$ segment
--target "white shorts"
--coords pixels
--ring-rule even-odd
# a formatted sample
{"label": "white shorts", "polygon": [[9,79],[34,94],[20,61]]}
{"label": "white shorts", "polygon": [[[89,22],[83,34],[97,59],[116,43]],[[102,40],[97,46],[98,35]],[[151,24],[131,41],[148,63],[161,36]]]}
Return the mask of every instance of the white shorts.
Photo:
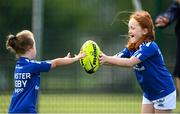
{"label": "white shorts", "polygon": [[176,107],[176,91],[173,92],[166,96],[162,98],[160,98],[156,100],[152,100],[152,101],[148,99],[143,96],[143,99],[142,104],[153,104],[154,108],[157,109],[162,110],[166,110],[175,109]]}

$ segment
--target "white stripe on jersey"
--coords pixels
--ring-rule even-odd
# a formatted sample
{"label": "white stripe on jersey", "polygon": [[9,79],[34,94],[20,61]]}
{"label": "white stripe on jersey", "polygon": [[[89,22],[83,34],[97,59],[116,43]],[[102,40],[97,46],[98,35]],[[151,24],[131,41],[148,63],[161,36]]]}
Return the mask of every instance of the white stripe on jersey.
{"label": "white stripe on jersey", "polygon": [[118,54],[115,55],[118,57],[120,57],[124,54],[122,53]]}
{"label": "white stripe on jersey", "polygon": [[149,47],[151,43],[152,42],[149,42],[145,44],[147,45],[145,46]]}
{"label": "white stripe on jersey", "polygon": [[139,58],[142,54],[140,53],[135,57]]}

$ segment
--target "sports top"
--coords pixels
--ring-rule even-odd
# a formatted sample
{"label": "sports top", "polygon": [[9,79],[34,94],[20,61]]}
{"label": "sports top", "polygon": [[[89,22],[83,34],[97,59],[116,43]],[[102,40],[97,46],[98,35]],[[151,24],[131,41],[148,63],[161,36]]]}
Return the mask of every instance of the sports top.
{"label": "sports top", "polygon": [[51,66],[51,62],[49,61],[41,61],[29,60],[29,59],[24,57],[20,57],[18,61],[16,63],[14,75],[14,83],[15,87],[12,96],[12,98],[9,109],[9,113],[36,113],[36,104],[38,93],[38,92],[40,85],[40,72],[47,72],[50,70]]}
{"label": "sports top", "polygon": [[129,58],[132,56],[137,57],[141,62],[133,67],[134,71],[135,71],[136,77],[143,91],[143,95],[150,100],[155,100],[163,97],[171,93],[175,90],[175,87],[172,76],[168,70],[167,69],[164,62],[163,57],[159,48],[155,42],[145,42],[147,43],[142,43],[139,47],[139,49],[135,51],[129,51],[128,48],[126,48],[117,54],[116,56],[124,58]]}

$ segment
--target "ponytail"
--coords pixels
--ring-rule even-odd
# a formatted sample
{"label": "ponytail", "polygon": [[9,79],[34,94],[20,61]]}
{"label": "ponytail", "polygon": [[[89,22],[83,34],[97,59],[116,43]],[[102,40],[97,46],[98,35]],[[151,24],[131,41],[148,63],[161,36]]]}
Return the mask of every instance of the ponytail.
{"label": "ponytail", "polygon": [[17,37],[14,35],[11,34],[7,36],[6,47],[6,49],[14,53],[16,53],[15,48],[16,50]]}
{"label": "ponytail", "polygon": [[33,32],[31,32],[27,30],[24,30],[20,32],[15,35],[10,34],[10,35],[7,36],[6,47],[7,51],[8,49],[9,51],[14,53],[18,55],[19,54],[25,54],[28,50],[32,48],[34,44],[34,37],[32,33]]}

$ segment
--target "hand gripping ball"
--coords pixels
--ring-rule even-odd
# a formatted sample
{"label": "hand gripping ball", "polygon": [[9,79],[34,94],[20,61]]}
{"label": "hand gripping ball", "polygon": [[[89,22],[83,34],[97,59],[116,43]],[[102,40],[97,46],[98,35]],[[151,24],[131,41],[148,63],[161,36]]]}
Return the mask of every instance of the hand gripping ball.
{"label": "hand gripping ball", "polygon": [[99,47],[94,41],[90,40],[87,41],[82,45],[81,50],[82,52],[86,53],[86,57],[85,57],[81,59],[80,58],[80,63],[81,65],[87,73],[91,74],[97,71],[100,65],[99,62],[99,57],[101,53],[101,51]]}

